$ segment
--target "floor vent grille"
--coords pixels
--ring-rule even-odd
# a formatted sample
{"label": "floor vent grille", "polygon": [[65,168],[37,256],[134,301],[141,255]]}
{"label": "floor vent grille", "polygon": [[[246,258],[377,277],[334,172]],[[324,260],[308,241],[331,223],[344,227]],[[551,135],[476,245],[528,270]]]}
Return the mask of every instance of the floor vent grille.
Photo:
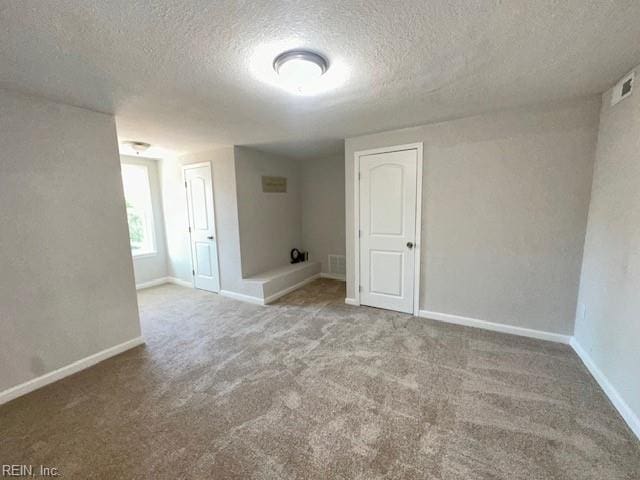
{"label": "floor vent grille", "polygon": [[344,255],[333,255],[329,254],[328,257],[329,269],[329,273],[336,275],[341,275],[341,276],[345,275],[346,271],[346,259]]}

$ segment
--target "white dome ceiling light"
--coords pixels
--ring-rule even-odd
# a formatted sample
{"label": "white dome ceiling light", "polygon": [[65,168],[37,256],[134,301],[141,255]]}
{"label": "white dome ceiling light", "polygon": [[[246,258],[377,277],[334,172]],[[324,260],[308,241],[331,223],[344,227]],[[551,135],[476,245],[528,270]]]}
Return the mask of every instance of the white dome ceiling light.
{"label": "white dome ceiling light", "polygon": [[120,155],[137,156],[142,158],[153,159],[176,158],[181,152],[172,150],[156,145],[152,145],[146,142],[129,140],[119,142],[119,151]]}
{"label": "white dome ceiling light", "polygon": [[298,94],[304,94],[315,89],[319,80],[325,73],[329,66],[327,60],[319,54],[305,50],[291,50],[278,55],[273,62],[273,68],[286,89]]}
{"label": "white dome ceiling light", "polygon": [[[296,38],[285,38],[280,40],[258,44],[246,59],[247,67],[252,76],[257,80],[296,97],[315,97],[325,95],[345,85],[350,75],[350,69],[345,59],[337,52],[332,53],[330,58],[301,45],[301,41]],[[303,77],[303,81],[291,79],[293,67],[297,67],[301,65],[307,71],[307,75]],[[293,101],[295,105],[307,105],[302,98],[295,98],[287,101]]]}
{"label": "white dome ceiling light", "polygon": [[131,149],[139,155],[140,153],[144,152],[150,148],[152,146],[148,143],[139,141],[126,141],[121,143]]}

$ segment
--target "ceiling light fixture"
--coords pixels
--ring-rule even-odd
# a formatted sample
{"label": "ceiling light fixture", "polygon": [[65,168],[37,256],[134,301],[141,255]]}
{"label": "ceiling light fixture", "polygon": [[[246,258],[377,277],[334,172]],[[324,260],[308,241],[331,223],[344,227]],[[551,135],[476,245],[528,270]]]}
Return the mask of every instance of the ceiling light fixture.
{"label": "ceiling light fixture", "polygon": [[139,155],[142,152],[144,152],[150,148],[152,146],[148,143],[139,141],[127,141],[123,142],[123,144],[128,146],[133,150]]}
{"label": "ceiling light fixture", "polygon": [[305,90],[313,86],[328,69],[328,63],[326,59],[319,54],[306,50],[291,50],[278,55],[273,62],[273,68],[284,83],[288,89],[300,94],[304,94]]}

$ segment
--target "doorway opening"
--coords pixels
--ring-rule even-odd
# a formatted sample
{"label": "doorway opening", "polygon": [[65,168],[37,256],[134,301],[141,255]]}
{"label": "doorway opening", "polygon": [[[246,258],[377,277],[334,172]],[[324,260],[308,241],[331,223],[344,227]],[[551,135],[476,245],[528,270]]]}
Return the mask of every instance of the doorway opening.
{"label": "doorway opening", "polygon": [[420,278],[422,171],[423,149],[422,143],[417,143],[356,152],[354,156],[354,163],[355,268],[355,303],[418,315]]}
{"label": "doorway opening", "polygon": [[220,292],[220,282],[218,258],[217,238],[215,226],[215,214],[211,165],[208,161],[203,163],[184,165],[183,170],[184,184],[186,193],[193,281],[193,287],[213,292]]}

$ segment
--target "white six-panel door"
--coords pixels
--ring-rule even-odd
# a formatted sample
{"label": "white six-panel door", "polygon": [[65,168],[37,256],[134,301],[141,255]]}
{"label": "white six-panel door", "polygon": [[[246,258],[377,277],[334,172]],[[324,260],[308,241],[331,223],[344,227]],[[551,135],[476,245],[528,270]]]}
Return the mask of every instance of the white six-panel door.
{"label": "white six-panel door", "polygon": [[417,169],[418,153],[416,149],[406,150],[359,156],[359,179],[360,261],[360,304],[410,313],[414,311],[414,289],[416,226]]}
{"label": "white six-panel door", "polygon": [[211,168],[209,164],[192,166],[184,167],[184,174],[187,200],[194,286],[200,289],[216,292],[220,290],[217,248],[216,240]]}

